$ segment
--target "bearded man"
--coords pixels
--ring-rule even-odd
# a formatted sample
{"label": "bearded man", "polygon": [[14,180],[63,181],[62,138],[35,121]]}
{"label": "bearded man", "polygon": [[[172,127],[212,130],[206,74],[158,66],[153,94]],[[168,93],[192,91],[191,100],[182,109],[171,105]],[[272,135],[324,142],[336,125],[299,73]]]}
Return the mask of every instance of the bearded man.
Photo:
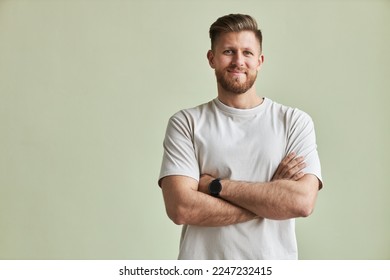
{"label": "bearded man", "polygon": [[181,110],[170,118],[166,132],[164,143],[164,151],[160,175],[158,183],[162,190],[166,211],[170,219],[176,224],[183,225],[178,259],[298,259],[295,231],[295,218],[309,216],[313,211],[319,190],[322,186],[321,170],[313,123],[309,115],[298,109],[286,107],[256,93],[255,82],[264,60],[262,49],[262,34],[253,18],[249,15],[231,14],[218,19],[210,26],[211,49],[207,53],[208,63],[215,72],[217,83],[217,97],[209,102],[190,109]]}

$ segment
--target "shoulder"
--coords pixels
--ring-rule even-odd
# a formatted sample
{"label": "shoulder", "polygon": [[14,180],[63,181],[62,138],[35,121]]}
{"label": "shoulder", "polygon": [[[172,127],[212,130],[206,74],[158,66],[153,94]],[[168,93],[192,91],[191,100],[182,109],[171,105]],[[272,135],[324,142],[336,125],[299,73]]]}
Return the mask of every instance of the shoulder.
{"label": "shoulder", "polygon": [[200,118],[206,114],[208,114],[213,111],[213,101],[209,101],[209,102],[201,104],[197,106],[190,108],[183,109],[177,112],[170,117],[170,122],[193,122]]}
{"label": "shoulder", "polygon": [[167,134],[172,134],[178,132],[191,136],[198,124],[205,120],[207,120],[207,116],[209,116],[211,110],[212,112],[213,101],[199,105],[195,107],[180,110],[172,115],[169,119],[167,127]]}
{"label": "shoulder", "polygon": [[273,113],[271,114],[275,114],[284,119],[286,123],[290,123],[291,124],[297,122],[312,122],[312,119],[310,115],[304,111],[298,108],[293,107],[281,104],[272,100],[268,99],[269,105],[269,110]]}

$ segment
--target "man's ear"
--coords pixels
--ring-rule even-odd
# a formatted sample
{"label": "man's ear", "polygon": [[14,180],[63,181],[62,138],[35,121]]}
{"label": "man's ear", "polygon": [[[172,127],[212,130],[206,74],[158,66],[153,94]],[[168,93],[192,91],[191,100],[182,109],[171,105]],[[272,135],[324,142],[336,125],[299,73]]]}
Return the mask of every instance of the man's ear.
{"label": "man's ear", "polygon": [[214,55],[212,50],[209,50],[207,53],[207,58],[209,62],[210,67],[213,69],[215,69],[214,59]]}
{"label": "man's ear", "polygon": [[257,69],[257,71],[259,71],[261,67],[264,62],[264,56],[262,53],[259,57]]}

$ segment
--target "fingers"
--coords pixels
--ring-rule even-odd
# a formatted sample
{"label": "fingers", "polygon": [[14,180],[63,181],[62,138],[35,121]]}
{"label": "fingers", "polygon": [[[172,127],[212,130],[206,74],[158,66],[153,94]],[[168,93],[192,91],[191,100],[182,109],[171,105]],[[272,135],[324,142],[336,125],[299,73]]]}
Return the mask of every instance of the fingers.
{"label": "fingers", "polygon": [[305,174],[306,173],[300,172],[296,173],[292,178],[292,180],[296,181],[302,178]]}
{"label": "fingers", "polygon": [[277,169],[274,174],[272,180],[281,179],[282,179],[284,174],[286,173],[286,169],[289,162],[295,157],[295,153],[293,152],[289,154],[284,158],[283,158],[281,162],[278,166]]}
{"label": "fingers", "polygon": [[289,154],[281,161],[272,179],[273,180],[279,179],[283,179],[298,180],[304,176],[304,173],[301,171],[306,167],[306,163],[304,161],[304,157],[300,156],[296,158],[296,154],[293,152]]}
{"label": "fingers", "polygon": [[296,156],[295,152],[293,152],[289,154],[280,162],[284,165],[287,165],[290,161],[294,159]]}
{"label": "fingers", "polygon": [[288,162],[285,166],[284,165],[281,172],[281,176],[285,179],[293,179],[293,177],[299,173],[302,169],[306,167],[306,164],[303,157],[296,157]]}

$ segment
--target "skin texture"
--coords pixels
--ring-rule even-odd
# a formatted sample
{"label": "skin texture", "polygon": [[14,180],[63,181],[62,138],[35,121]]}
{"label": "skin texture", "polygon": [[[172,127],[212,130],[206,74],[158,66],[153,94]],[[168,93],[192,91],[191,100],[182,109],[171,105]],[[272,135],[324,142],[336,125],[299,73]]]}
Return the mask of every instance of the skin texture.
{"label": "skin texture", "polygon": [[[219,198],[208,195],[208,186],[214,178],[207,174],[202,174],[198,181],[192,178],[184,176],[167,176],[160,181],[167,213],[173,223],[203,226],[222,226],[245,222],[254,219],[268,218],[273,219],[286,219],[298,217],[306,217],[311,214],[314,208],[320,181],[313,175],[304,174],[300,171],[305,167],[304,159],[292,153],[288,155],[283,159],[270,182],[257,182],[253,183],[223,179],[221,181],[223,187]],[[214,69],[217,80],[218,90],[218,99],[227,106],[242,109],[252,108],[261,104],[264,100],[256,94],[254,83],[264,61],[264,57],[260,49],[260,45],[252,31],[242,31],[221,34],[215,43],[213,50],[208,51],[207,56],[210,67]]]}

